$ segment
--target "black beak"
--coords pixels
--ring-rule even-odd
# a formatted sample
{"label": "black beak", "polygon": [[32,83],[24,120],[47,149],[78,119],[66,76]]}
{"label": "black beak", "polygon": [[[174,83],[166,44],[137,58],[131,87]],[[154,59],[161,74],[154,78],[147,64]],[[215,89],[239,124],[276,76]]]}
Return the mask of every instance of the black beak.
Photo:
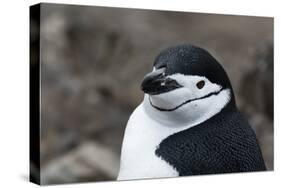
{"label": "black beak", "polygon": [[155,95],[171,91],[172,90],[182,87],[181,85],[177,83],[177,81],[170,78],[167,78],[165,75],[165,69],[167,68],[162,68],[148,74],[145,76],[141,85],[141,89],[146,93],[150,95]]}

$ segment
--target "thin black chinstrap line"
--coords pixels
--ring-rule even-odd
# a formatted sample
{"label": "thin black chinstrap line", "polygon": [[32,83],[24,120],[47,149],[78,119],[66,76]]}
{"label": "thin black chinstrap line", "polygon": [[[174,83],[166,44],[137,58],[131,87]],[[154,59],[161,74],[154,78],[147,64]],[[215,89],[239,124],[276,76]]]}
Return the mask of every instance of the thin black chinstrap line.
{"label": "thin black chinstrap line", "polygon": [[151,105],[151,106],[160,111],[173,111],[188,103],[198,100],[203,99],[209,97],[213,95],[217,95],[225,88],[221,88],[220,90],[216,92],[212,92],[202,97],[198,98],[191,99],[184,102],[178,106],[175,107],[171,109],[166,109],[158,107],[152,104],[150,97],[149,95],[149,101]]}

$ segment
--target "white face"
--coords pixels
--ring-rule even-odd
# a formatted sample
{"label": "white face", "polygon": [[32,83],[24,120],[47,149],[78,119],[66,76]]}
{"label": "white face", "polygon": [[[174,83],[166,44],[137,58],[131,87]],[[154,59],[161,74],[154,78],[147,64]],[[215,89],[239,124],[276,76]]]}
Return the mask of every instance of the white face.
{"label": "white face", "polygon": [[203,121],[211,117],[220,111],[230,100],[230,89],[224,89],[219,85],[215,83],[210,82],[206,77],[189,75],[175,74],[168,77],[177,81],[183,87],[164,93],[157,95],[145,95],[145,108],[150,116],[164,124],[171,125],[176,123],[177,125],[188,124],[193,124],[198,122]]}

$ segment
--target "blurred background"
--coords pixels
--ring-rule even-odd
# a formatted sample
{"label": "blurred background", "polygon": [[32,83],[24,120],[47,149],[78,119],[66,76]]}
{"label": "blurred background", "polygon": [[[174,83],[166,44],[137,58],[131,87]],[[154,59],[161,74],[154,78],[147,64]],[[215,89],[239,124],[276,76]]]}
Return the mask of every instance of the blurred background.
{"label": "blurred background", "polygon": [[[119,162],[122,140],[127,120],[135,108],[142,102],[143,94],[139,87],[144,75],[151,70],[154,59],[159,52],[165,48],[179,44],[190,43],[206,49],[222,64],[229,76],[233,86],[239,109],[245,113],[258,138],[268,170],[273,170],[273,18],[192,13],[114,8],[49,4],[42,4],[41,11],[41,84],[41,176],[43,184],[64,183],[87,181],[94,181],[115,180],[119,169]],[[31,24],[37,24],[31,20]]]}

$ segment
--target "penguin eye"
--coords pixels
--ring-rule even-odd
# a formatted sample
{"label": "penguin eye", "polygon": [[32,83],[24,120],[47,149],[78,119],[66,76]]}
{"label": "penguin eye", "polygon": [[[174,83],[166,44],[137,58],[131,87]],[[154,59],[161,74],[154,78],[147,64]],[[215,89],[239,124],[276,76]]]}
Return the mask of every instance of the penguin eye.
{"label": "penguin eye", "polygon": [[206,82],[202,80],[200,81],[196,84],[196,85],[198,89],[202,89],[204,87],[205,83]]}

